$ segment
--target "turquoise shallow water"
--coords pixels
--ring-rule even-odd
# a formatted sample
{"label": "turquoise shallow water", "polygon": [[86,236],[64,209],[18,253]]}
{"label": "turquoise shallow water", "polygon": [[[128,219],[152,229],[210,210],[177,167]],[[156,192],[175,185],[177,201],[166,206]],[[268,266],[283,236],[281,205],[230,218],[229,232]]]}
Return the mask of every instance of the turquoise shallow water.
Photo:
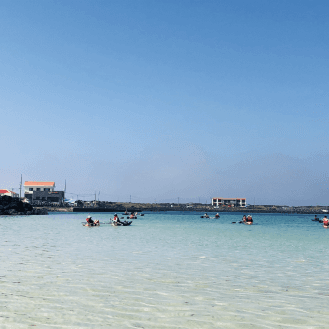
{"label": "turquoise shallow water", "polygon": [[[200,219],[200,213],[162,213],[148,214],[133,221],[132,227],[113,227],[109,225],[88,228],[81,225],[88,213],[60,213],[47,216],[17,217],[0,217],[1,252],[0,257],[0,328],[26,328],[31,326],[39,328],[279,328],[329,328],[329,318],[327,308],[329,294],[327,280],[329,264],[326,254],[329,232],[318,223],[310,221],[314,216],[300,215],[257,214],[253,216],[255,225],[231,224],[241,219],[242,214],[222,214],[220,219]],[[111,214],[102,213],[92,216],[102,222],[107,222]]]}

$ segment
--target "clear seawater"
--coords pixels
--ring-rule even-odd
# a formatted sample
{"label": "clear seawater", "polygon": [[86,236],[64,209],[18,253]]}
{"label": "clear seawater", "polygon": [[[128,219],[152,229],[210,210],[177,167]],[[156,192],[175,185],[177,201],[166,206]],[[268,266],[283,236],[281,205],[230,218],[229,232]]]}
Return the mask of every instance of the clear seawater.
{"label": "clear seawater", "polygon": [[[150,328],[329,328],[328,251],[329,229],[325,229],[309,215],[253,214],[254,225],[231,224],[241,219],[242,214],[221,213],[220,219],[200,219],[201,213],[146,213],[144,217],[139,217],[128,227],[115,227],[105,224],[99,227],[83,227],[87,213],[62,213],[39,216],[0,217],[0,328]],[[92,217],[106,223],[113,214],[96,213]]]}

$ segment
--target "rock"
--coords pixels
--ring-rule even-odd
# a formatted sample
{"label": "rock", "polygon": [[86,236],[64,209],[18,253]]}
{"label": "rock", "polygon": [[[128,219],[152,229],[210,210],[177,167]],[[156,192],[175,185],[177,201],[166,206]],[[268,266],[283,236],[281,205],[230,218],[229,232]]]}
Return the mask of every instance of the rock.
{"label": "rock", "polygon": [[24,203],[18,198],[13,198],[9,196],[1,196],[0,199],[0,215],[13,215],[24,214],[22,215],[38,214],[42,215],[43,214],[48,214],[47,210],[43,209],[38,209],[34,214],[32,205],[28,204],[29,203]]}
{"label": "rock", "polygon": [[48,215],[48,210],[44,208],[39,208],[37,209],[33,209],[32,214],[35,215]]}

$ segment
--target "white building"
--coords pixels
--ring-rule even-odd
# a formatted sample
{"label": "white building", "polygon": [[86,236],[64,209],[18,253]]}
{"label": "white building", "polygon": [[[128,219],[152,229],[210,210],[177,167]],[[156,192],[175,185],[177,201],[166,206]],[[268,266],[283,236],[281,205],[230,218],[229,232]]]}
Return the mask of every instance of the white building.
{"label": "white building", "polygon": [[235,207],[246,207],[246,198],[212,198],[212,205],[216,207],[222,206]]}
{"label": "white building", "polygon": [[25,181],[24,186],[24,193],[25,197],[30,194],[33,194],[33,191],[54,191],[55,186],[55,182],[45,182],[29,181]]}

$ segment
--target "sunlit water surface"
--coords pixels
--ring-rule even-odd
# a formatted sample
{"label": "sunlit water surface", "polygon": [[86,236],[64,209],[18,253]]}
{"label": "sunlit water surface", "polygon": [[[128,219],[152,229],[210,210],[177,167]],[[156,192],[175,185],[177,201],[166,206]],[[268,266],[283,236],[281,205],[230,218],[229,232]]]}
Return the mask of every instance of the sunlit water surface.
{"label": "sunlit water surface", "polygon": [[[0,328],[26,328],[31,326],[41,328],[281,328],[329,328],[328,304],[329,300],[328,283],[329,264],[327,255],[329,232],[318,223],[311,221],[312,215],[298,215],[254,214],[254,225],[231,224],[241,219],[242,214],[222,214],[220,219],[200,219],[200,213],[151,213],[137,219],[128,227],[113,227],[109,225],[85,228],[82,224],[88,213],[60,213],[46,216],[14,217],[0,217],[1,252],[0,257]],[[92,216],[102,222],[107,222],[111,214],[102,213]]]}

